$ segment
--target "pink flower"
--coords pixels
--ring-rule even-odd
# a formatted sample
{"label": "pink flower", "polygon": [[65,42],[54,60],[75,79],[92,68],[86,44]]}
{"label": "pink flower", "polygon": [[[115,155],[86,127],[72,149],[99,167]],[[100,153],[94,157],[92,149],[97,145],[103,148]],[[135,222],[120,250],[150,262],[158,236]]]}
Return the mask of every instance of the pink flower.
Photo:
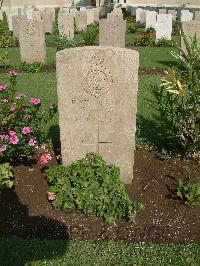
{"label": "pink flower", "polygon": [[11,144],[16,145],[19,141],[19,137],[18,139],[17,135],[13,135],[9,137],[9,140]]}
{"label": "pink flower", "polygon": [[28,146],[35,146],[37,144],[37,140],[36,140],[33,138],[30,139],[28,144],[30,145]]}
{"label": "pink flower", "polygon": [[20,93],[16,95],[15,99],[21,99],[21,98],[26,96],[26,94],[24,93]]}
{"label": "pink flower", "polygon": [[7,103],[9,101],[5,98],[4,98],[0,101],[3,103]]}
{"label": "pink flower", "polygon": [[12,76],[17,76],[17,71],[14,69],[13,69],[9,71],[9,75]]}
{"label": "pink flower", "polygon": [[57,108],[57,105],[53,103],[49,105],[49,109],[53,110]]}
{"label": "pink flower", "polygon": [[14,131],[9,131],[9,135],[11,136],[15,136],[17,133]]}
{"label": "pink flower", "polygon": [[8,140],[8,135],[4,134],[2,134],[1,136],[0,134],[0,139],[3,140]]}
{"label": "pink flower", "polygon": [[36,105],[37,105],[41,103],[41,100],[38,98],[30,98],[32,99],[28,102],[33,104]]}
{"label": "pink flower", "polygon": [[40,158],[40,162],[41,164],[45,164],[49,162],[47,161],[50,161],[52,158],[53,157],[49,154],[43,154]]}
{"label": "pink flower", "polygon": [[5,90],[7,87],[7,85],[3,83],[0,83],[0,91]]}
{"label": "pink flower", "polygon": [[10,111],[14,111],[15,110],[15,106],[11,106],[9,107]]}
{"label": "pink flower", "polygon": [[54,201],[56,198],[56,194],[53,192],[49,192],[48,195],[48,200],[50,201]]}
{"label": "pink flower", "polygon": [[31,115],[25,115],[24,118],[25,120],[29,120],[31,117]]}
{"label": "pink flower", "polygon": [[0,148],[0,152],[3,152],[7,150],[7,145],[5,144],[6,145],[2,145]]}
{"label": "pink flower", "polygon": [[25,135],[30,133],[31,131],[32,133],[32,129],[29,127],[25,127],[22,129],[22,133]]}

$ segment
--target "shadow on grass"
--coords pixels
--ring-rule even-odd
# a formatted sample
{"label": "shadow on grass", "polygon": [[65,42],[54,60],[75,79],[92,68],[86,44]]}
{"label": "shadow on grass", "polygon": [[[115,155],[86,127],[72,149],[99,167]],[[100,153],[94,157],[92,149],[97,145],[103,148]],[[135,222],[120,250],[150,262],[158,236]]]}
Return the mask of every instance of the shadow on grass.
{"label": "shadow on grass", "polygon": [[[14,190],[4,190],[0,195],[0,265],[24,266],[28,262],[47,259],[54,259],[61,256],[66,253],[69,238],[66,226],[58,221],[42,216],[34,216],[30,217],[28,208],[20,202]],[[59,245],[57,240],[66,240],[64,241],[59,241]],[[26,241],[31,239],[33,241]]]}
{"label": "shadow on grass", "polygon": [[164,65],[162,66],[171,67],[175,67],[179,64],[178,63],[177,61],[171,61],[173,60],[169,61],[155,61],[158,63]]}

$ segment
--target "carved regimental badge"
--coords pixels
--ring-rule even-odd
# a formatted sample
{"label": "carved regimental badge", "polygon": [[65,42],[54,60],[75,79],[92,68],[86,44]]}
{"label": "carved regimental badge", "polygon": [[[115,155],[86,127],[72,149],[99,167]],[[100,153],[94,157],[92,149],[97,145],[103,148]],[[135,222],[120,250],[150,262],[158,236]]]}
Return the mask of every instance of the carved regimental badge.
{"label": "carved regimental badge", "polygon": [[89,62],[89,67],[87,72],[84,76],[84,78],[82,84],[82,88],[88,93],[95,97],[98,97],[107,92],[112,88],[112,82],[113,84],[112,76],[108,69],[107,69],[105,65],[105,61],[101,55],[97,53],[93,56]]}

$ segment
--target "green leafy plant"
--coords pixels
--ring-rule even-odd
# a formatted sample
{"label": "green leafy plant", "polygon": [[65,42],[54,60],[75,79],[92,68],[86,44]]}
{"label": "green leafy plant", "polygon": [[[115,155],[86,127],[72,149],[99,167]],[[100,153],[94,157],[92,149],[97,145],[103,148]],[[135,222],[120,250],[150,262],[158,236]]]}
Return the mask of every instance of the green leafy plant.
{"label": "green leafy plant", "polygon": [[136,22],[134,17],[130,16],[126,17],[126,21],[127,25],[129,23],[131,23],[131,24]]}
{"label": "green leafy plant", "polygon": [[175,191],[174,192],[176,197],[179,198],[188,204],[199,204],[200,202],[200,179],[199,177],[196,181],[192,181],[191,178],[191,172],[189,168],[185,166],[185,170],[187,174],[187,181],[183,181],[182,179],[179,180],[178,185]]}
{"label": "green leafy plant", "polygon": [[172,35],[179,36],[180,36],[181,30],[181,21],[179,20],[175,21],[173,21],[172,30]]}
{"label": "green leafy plant", "polygon": [[0,20],[0,48],[6,48],[16,46],[16,39],[12,36],[10,31],[9,31],[6,15],[4,11],[3,16],[3,20]]}
{"label": "green leafy plant", "polygon": [[155,42],[154,37],[154,31],[156,31],[152,28],[149,28],[144,31],[140,32],[140,35],[138,36],[134,36],[133,39],[133,45],[138,46],[143,46],[145,47],[154,46]]}
{"label": "green leafy plant", "polygon": [[184,35],[182,36],[184,43],[184,49],[179,48],[181,54],[172,52],[172,55],[177,59],[178,63],[177,65],[170,68],[164,73],[166,74],[162,79],[162,85],[158,91],[157,89],[156,95],[158,102],[158,106],[162,119],[171,131],[178,145],[186,155],[190,155],[199,150],[200,146],[200,63],[200,51],[199,40],[195,37],[189,40]]}
{"label": "green leafy plant", "polygon": [[176,42],[174,40],[170,40],[165,38],[163,38],[159,39],[159,40],[155,42],[155,46],[160,47],[173,47],[177,46]]}
{"label": "green leafy plant", "polygon": [[46,171],[49,187],[48,192],[49,198],[52,202],[53,206],[60,209],[75,208],[81,210],[86,213],[96,215],[103,218],[109,223],[113,223],[116,218],[124,218],[130,220],[134,220],[137,211],[141,210],[144,206],[140,203],[130,201],[123,185],[120,180],[120,172],[119,168],[113,165],[107,165],[100,155],[92,153],[88,153],[84,159],[75,162],[69,166],[65,166],[59,165]]}
{"label": "green leafy plant", "polygon": [[29,73],[37,73],[42,72],[43,68],[44,68],[44,64],[43,64],[39,62],[27,63],[23,62],[20,68],[22,70]]}
{"label": "green leafy plant", "polygon": [[126,32],[129,33],[135,33],[136,32],[136,28],[134,23],[126,23]]}
{"label": "green leafy plant", "polygon": [[8,57],[8,53],[6,52],[1,53],[0,51],[0,67],[4,67],[8,65],[9,61]]}
{"label": "green leafy plant", "polygon": [[57,51],[58,51],[62,50],[66,48],[70,48],[75,47],[82,46],[84,42],[81,40],[72,40],[65,38],[61,38],[60,36],[57,40]]}
{"label": "green leafy plant", "polygon": [[86,45],[90,45],[95,44],[96,39],[98,34],[99,28],[98,30],[98,25],[96,24],[90,24],[90,26],[89,24],[84,32],[83,30],[83,34],[82,32],[84,42]]}
{"label": "green leafy plant", "polygon": [[12,182],[13,177],[12,168],[10,164],[8,163],[2,163],[4,164],[0,164],[0,192],[5,188],[12,188],[13,184],[13,180]]}
{"label": "green leafy plant", "polygon": [[8,161],[21,160],[31,157],[37,158],[38,148],[44,143],[48,141],[48,137],[47,130],[46,126],[53,116],[57,109],[56,108],[55,104],[51,104],[49,107],[48,113],[41,109],[41,99],[37,98],[27,98],[27,94],[20,92],[16,91],[17,74],[15,70],[10,70],[10,80],[9,84],[0,83],[0,94],[1,98],[0,105],[0,160],[10,162]]}
{"label": "green leafy plant", "polygon": [[163,148],[160,154],[160,158],[163,160],[167,160],[171,159],[172,156],[171,151],[169,151]]}

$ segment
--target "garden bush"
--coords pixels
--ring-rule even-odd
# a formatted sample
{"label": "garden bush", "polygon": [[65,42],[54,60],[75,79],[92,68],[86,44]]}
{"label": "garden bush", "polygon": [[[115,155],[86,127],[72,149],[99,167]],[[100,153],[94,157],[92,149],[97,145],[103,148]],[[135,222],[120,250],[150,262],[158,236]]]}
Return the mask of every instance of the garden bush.
{"label": "garden bush", "polygon": [[13,180],[12,182],[13,177],[12,168],[10,164],[8,163],[4,163],[0,164],[0,194],[1,192],[4,188],[11,188],[13,185]]}
{"label": "garden bush", "polygon": [[0,67],[4,67],[8,65],[9,61],[8,57],[8,53],[7,52],[1,53],[0,51]]}
{"label": "garden bush", "polygon": [[136,28],[134,23],[126,23],[126,32],[129,33],[135,33],[136,32]]}
{"label": "garden bush", "polygon": [[90,24],[90,26],[89,24],[84,32],[83,30],[83,38],[84,42],[86,45],[90,45],[95,44],[96,39],[99,31],[98,26],[97,24]]}
{"label": "garden bush", "polygon": [[41,110],[41,101],[39,98],[35,98],[27,99],[27,95],[24,93],[16,91],[16,80],[17,76],[16,71],[12,70],[10,73],[10,80],[9,85],[0,82],[0,152],[0,161],[12,162],[16,160],[21,160],[36,157],[38,148],[44,143],[48,140],[48,135],[46,131],[46,126],[49,122],[56,110],[55,105],[51,104],[49,107],[49,112],[47,113]]}
{"label": "garden bush", "polygon": [[21,66],[20,65],[20,69],[28,73],[37,73],[42,72],[42,71],[44,68],[44,64],[43,64],[39,62],[27,63],[23,62]]}
{"label": "garden bush", "polygon": [[172,28],[172,35],[179,36],[180,36],[181,30],[181,21],[177,20],[178,21],[173,21]]}
{"label": "garden bush", "polygon": [[177,45],[175,41],[164,38],[163,38],[159,39],[159,40],[155,42],[155,46],[160,47],[173,47],[177,46]]}
{"label": "garden bush", "polygon": [[7,20],[5,13],[4,12],[3,20],[0,20],[0,48],[6,48],[16,46],[17,42],[15,38],[12,36],[10,31],[9,30]]}
{"label": "garden bush", "polygon": [[134,17],[132,16],[128,16],[127,18],[126,16],[126,21],[127,25],[128,23],[132,24],[130,23],[135,23],[136,21]]}
{"label": "garden bush", "polygon": [[185,167],[185,168],[187,175],[187,179],[188,180],[184,181],[181,179],[179,179],[178,185],[175,191],[175,196],[183,201],[188,204],[194,204],[192,205],[199,204],[200,202],[200,178],[199,178],[195,181],[194,182],[191,178],[191,172],[189,168],[187,167]]}
{"label": "garden bush", "polygon": [[171,131],[174,138],[177,144],[186,155],[194,155],[195,153],[199,153],[200,143],[200,63],[200,49],[199,40],[195,37],[189,40],[184,36],[182,36],[185,48],[183,51],[180,47],[180,53],[172,52],[172,55],[177,59],[178,63],[167,71],[165,73],[167,74],[162,79],[163,83],[160,89],[156,90],[156,95],[158,102],[158,107],[163,121]]}
{"label": "garden bush", "polygon": [[81,46],[83,45],[83,41],[81,40],[72,40],[65,38],[58,37],[57,42],[57,51],[64,50],[62,49],[76,47]]}
{"label": "garden bush", "polygon": [[113,223],[116,218],[124,218],[130,220],[134,220],[137,211],[141,210],[144,206],[140,203],[136,202],[131,202],[125,190],[124,186],[120,181],[120,172],[119,168],[113,165],[107,165],[105,161],[99,155],[92,153],[88,153],[86,157],[73,163],[69,166],[65,166],[59,165],[46,171],[49,186],[48,193],[48,197],[55,208],[64,209],[71,208],[75,208],[87,213],[101,217],[109,223]]}
{"label": "garden bush", "polygon": [[133,37],[133,45],[138,46],[143,46],[145,47],[154,46],[155,43],[154,38],[154,31],[156,31],[152,28],[149,28],[144,31],[140,32],[140,35],[138,36]]}

